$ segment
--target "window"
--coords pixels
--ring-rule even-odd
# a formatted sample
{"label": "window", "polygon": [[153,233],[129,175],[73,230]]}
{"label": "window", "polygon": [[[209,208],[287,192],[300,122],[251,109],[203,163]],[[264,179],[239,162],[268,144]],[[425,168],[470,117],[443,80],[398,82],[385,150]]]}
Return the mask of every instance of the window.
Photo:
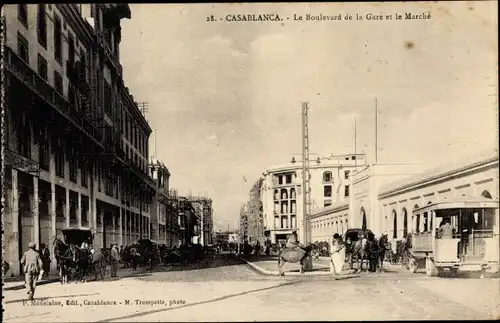
{"label": "window", "polygon": [[344,188],[344,195],[345,197],[349,197],[350,192],[350,188],[349,185],[346,185]]}
{"label": "window", "polygon": [[87,165],[85,161],[83,159],[81,162],[81,183],[82,187],[88,188],[88,177]]}
{"label": "window", "polygon": [[64,171],[65,169],[65,153],[63,147],[60,142],[55,142],[53,145],[55,152],[55,162],[56,176],[63,178],[65,177]]}
{"label": "window", "polygon": [[43,78],[46,82],[48,78],[47,64],[47,62],[39,53],[38,55],[38,72],[39,76]]}
{"label": "window", "polygon": [[62,64],[62,30],[61,21],[58,17],[54,17],[54,53],[56,61],[57,61]]}
{"label": "window", "polygon": [[112,94],[111,87],[105,80],[104,85],[104,101],[105,99],[104,109],[105,113],[111,116],[112,108]]}
{"label": "window", "polygon": [[28,65],[29,63],[29,44],[27,40],[18,32],[17,36],[18,46],[18,53],[22,60],[23,59]]}
{"label": "window", "polygon": [[83,50],[82,49],[80,56],[81,71],[78,72],[82,73],[82,79],[87,80],[88,73],[87,72],[87,67],[86,52]]}
{"label": "window", "polygon": [[54,87],[57,92],[58,92],[62,95],[64,95],[63,88],[63,82],[62,77],[58,72],[54,71]]}
{"label": "window", "polygon": [[324,202],[324,207],[326,207],[332,205],[332,201],[331,200],[327,200],[325,201]]}
{"label": "window", "polygon": [[332,173],[328,171],[326,172],[324,172],[323,175],[323,182],[331,182],[332,180]]}
{"label": "window", "polygon": [[71,67],[73,68],[75,64],[75,41],[73,35],[69,34],[68,41],[68,60]]}
{"label": "window", "polygon": [[46,11],[45,4],[39,4],[38,7],[38,15],[37,28],[38,40],[41,45],[45,48],[47,48],[47,30],[46,15]]}
{"label": "window", "polygon": [[330,185],[325,185],[324,188],[324,197],[332,197],[332,186]]}
{"label": "window", "polygon": [[286,184],[291,184],[292,182],[292,175],[290,174],[288,175],[286,175]]}
{"label": "window", "polygon": [[23,156],[30,159],[31,157],[31,129],[29,126],[26,115],[23,114],[20,118],[19,123],[16,130],[18,138],[18,152]]}
{"label": "window", "polygon": [[350,175],[350,171],[346,170],[348,171],[345,171],[345,179],[348,180]]}
{"label": "window", "polygon": [[28,27],[28,18],[27,5],[25,4],[18,4],[18,19],[27,29]]}

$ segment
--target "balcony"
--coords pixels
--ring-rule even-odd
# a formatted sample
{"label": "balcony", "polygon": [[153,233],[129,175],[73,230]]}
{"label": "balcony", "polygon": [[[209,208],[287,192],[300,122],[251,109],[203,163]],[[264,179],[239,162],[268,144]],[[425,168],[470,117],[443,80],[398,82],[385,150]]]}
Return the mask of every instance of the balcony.
{"label": "balcony", "polygon": [[127,168],[135,175],[140,178],[145,182],[152,188],[156,188],[156,184],[154,180],[142,171],[133,161],[127,159],[126,164]]}
{"label": "balcony", "polygon": [[39,96],[59,113],[98,144],[101,145],[103,135],[96,125],[91,122],[72,106],[68,101],[43,79],[10,48],[4,45],[4,62],[5,70],[10,73]]}

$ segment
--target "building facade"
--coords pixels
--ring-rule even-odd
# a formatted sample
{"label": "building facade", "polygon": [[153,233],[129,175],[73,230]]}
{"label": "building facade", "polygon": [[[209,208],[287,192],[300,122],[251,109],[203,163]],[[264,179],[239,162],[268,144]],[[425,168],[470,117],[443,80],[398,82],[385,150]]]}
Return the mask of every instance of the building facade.
{"label": "building facade", "polygon": [[[430,227],[426,215],[413,214],[413,210],[420,208],[431,203],[466,197],[474,198],[483,197],[499,200],[499,161],[497,151],[487,152],[449,163],[427,171],[422,171],[422,165],[414,164],[370,165],[361,169],[353,175],[352,187],[352,194],[349,199],[340,202],[336,205],[316,210],[311,217],[312,227],[312,235],[318,241],[324,241],[331,242],[331,237],[336,233],[343,234],[349,228],[361,228],[365,227],[371,230],[377,235],[386,232],[391,240],[403,240],[409,232],[424,232]],[[497,209],[490,222],[495,234],[499,234],[499,214]],[[339,225],[342,220],[344,225]]]}
{"label": "building facade", "polygon": [[[262,175],[260,187],[260,196],[262,207],[265,236],[275,243],[286,241],[286,236],[294,231],[298,232],[299,237],[303,237],[303,232],[302,179],[302,163],[293,160],[288,164],[275,166],[268,169]],[[313,209],[330,206],[341,200],[351,196],[351,174],[357,169],[364,166],[364,155],[345,155],[331,156],[327,158],[320,158],[315,162],[310,162],[311,203]]]}
{"label": "building facade", "polygon": [[210,198],[197,196],[189,196],[187,198],[193,207],[195,211],[196,217],[198,220],[198,224],[196,227],[197,233],[198,233],[193,243],[197,243],[201,244],[205,246],[213,244],[213,218],[212,201]]}
{"label": "building facade", "polygon": [[261,199],[261,195],[263,183],[263,178],[261,178],[252,185],[249,196],[248,202],[243,206],[240,221],[240,229],[243,240],[251,243],[252,242],[260,241],[260,243],[264,243],[265,235],[263,204]]}
{"label": "building facade", "polygon": [[36,5],[18,4],[4,6],[3,13],[5,32],[4,56],[5,126],[4,238],[8,247],[5,258],[10,263],[12,276],[20,274],[19,259],[31,240],[39,247],[42,242],[51,248],[55,237],[62,237],[62,229],[71,228],[89,229],[94,233],[94,247],[109,247],[109,243],[129,244],[150,234],[150,207],[155,191],[155,183],[148,175],[147,159],[150,128],[123,82],[119,48],[121,37],[120,20],[132,18],[127,4],[42,4]]}

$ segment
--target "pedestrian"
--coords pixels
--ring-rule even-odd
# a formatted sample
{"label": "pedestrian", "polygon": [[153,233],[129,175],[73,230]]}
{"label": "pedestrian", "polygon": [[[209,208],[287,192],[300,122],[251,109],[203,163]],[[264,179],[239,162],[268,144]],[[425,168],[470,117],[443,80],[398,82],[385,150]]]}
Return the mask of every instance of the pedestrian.
{"label": "pedestrian", "polygon": [[25,278],[26,286],[28,289],[29,300],[33,300],[36,286],[36,280],[41,273],[43,276],[43,264],[42,259],[38,251],[35,250],[35,246],[36,246],[34,242],[30,242],[28,246],[30,248],[22,255],[21,263],[24,267]]}
{"label": "pedestrian", "polygon": [[117,277],[118,262],[120,257],[119,256],[116,242],[115,244],[112,244],[111,251],[111,277]]}
{"label": "pedestrian", "polygon": [[42,270],[43,268],[43,277],[41,278],[48,278],[48,276],[50,269],[50,265],[51,261],[50,256],[50,252],[48,247],[46,244],[42,243],[41,246],[41,256],[43,265]]}
{"label": "pedestrian", "polygon": [[336,233],[333,237],[333,241],[331,251],[331,256],[330,269],[331,273],[333,273],[335,277],[340,274],[342,273],[344,264],[345,262],[345,247],[341,239],[339,234]]}

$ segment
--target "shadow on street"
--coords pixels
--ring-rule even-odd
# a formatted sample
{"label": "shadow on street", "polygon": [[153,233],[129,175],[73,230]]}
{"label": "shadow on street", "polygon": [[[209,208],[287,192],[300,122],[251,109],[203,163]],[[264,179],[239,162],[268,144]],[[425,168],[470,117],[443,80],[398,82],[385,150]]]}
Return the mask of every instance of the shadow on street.
{"label": "shadow on street", "polygon": [[267,287],[253,290],[224,296],[209,300],[192,303],[175,307],[171,307],[160,309],[151,310],[124,316],[111,318],[109,319],[99,321],[102,322],[113,322],[119,320],[129,319],[162,312],[166,312],[172,310],[189,307],[193,307],[193,306],[216,302],[236,297],[250,294],[263,291],[274,289],[295,284],[298,282],[288,282],[275,286]]}
{"label": "shadow on street", "polygon": [[205,256],[204,260],[199,260],[194,262],[190,264],[170,264],[163,266],[163,270],[158,270],[161,271],[171,272],[180,271],[186,271],[195,270],[216,268],[228,266],[233,266],[240,265],[245,263],[241,260],[234,254],[218,254],[214,256]]}

